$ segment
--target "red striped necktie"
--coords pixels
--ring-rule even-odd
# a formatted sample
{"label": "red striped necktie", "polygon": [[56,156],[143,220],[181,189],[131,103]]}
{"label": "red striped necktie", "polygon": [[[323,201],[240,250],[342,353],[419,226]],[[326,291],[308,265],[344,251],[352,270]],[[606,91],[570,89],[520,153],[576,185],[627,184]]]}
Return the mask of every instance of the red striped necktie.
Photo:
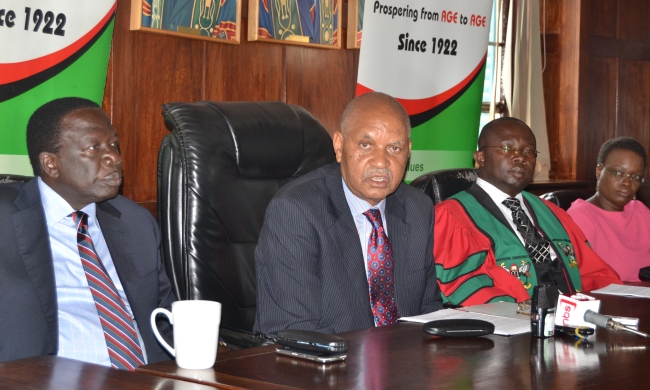
{"label": "red striped necktie", "polygon": [[88,231],[88,215],[80,210],[70,215],[77,226],[77,241],[80,257],[97,310],[104,333],[111,363],[114,368],[125,369],[132,371],[138,366],[145,364],[139,340],[132,321],[118,292],[96,252],[91,238]]}
{"label": "red striped necktie", "polygon": [[367,274],[369,286],[369,292],[371,308],[373,315],[376,328],[377,327],[396,323],[399,317],[394,297],[394,284],[392,247],[384,230],[382,222],[381,212],[377,209],[368,209],[364,214],[372,226],[372,231],[369,238],[367,256]]}

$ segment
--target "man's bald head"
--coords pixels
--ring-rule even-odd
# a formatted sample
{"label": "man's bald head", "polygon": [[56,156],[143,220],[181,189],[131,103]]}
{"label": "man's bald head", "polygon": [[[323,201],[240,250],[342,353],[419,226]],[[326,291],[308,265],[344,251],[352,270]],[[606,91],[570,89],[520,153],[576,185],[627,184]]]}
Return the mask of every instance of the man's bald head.
{"label": "man's bald head", "polygon": [[408,130],[409,138],[411,129],[409,116],[404,108],[399,102],[389,95],[378,92],[372,92],[358,96],[349,103],[344,111],[340,124],[340,129],[343,136],[345,136],[353,126],[354,121],[360,116],[375,111],[389,112],[399,119]]}
{"label": "man's bald head", "polygon": [[533,134],[529,126],[524,122],[516,118],[510,117],[502,117],[491,121],[484,126],[482,130],[478,139],[478,148],[479,150],[486,146],[493,144],[499,140],[493,140],[499,130],[508,127],[521,127]]}

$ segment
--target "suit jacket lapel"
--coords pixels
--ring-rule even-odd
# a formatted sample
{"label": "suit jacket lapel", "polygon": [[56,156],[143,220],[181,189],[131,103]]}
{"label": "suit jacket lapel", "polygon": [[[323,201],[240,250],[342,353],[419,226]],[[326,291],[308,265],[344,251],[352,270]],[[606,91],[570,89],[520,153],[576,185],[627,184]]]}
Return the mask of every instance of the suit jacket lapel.
{"label": "suit jacket lapel", "polygon": [[121,212],[107,202],[99,202],[96,211],[98,220],[117,273],[128,299],[132,306],[136,301],[138,274],[133,260],[130,254],[124,247],[124,243],[129,241],[130,237],[128,237],[121,224]]}
{"label": "suit jacket lapel", "polygon": [[23,186],[14,202],[20,210],[12,216],[20,253],[21,253],[25,267],[30,278],[35,292],[42,306],[55,348],[55,352],[58,351],[58,321],[57,314],[58,310],[53,263],[49,238],[49,234],[40,196],[37,179],[35,178]]}
{"label": "suit jacket lapel", "polygon": [[339,260],[342,266],[345,270],[354,290],[356,297],[361,300],[362,304],[368,307],[368,317],[372,317],[369,304],[368,289],[368,285],[362,250],[360,245],[359,234],[357,230],[343,191],[342,180],[339,164],[333,164],[327,168],[326,175],[327,190],[329,194],[330,204],[328,214],[333,222],[329,230],[332,240],[335,244],[339,254]]}

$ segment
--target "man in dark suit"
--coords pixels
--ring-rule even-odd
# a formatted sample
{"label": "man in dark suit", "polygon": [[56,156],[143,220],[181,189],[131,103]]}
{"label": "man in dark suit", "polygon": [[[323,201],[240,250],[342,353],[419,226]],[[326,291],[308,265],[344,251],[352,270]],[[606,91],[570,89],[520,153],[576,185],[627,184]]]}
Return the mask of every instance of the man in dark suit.
{"label": "man in dark suit", "polygon": [[356,98],[346,108],[341,123],[341,131],[334,134],[333,141],[338,163],[325,166],[299,178],[280,189],[269,205],[256,252],[256,269],[258,281],[256,331],[271,335],[285,329],[308,330],[329,333],[336,333],[392,324],[401,316],[411,316],[435,311],[442,306],[432,255],[433,206],[431,200],[420,192],[402,182],[411,147],[409,118],[402,106],[390,96],[379,93],[369,93]]}
{"label": "man in dark suit", "polygon": [[[147,210],[117,194],[122,180],[122,169],[117,134],[106,115],[94,102],[78,98],[63,98],[45,104],[32,115],[27,128],[28,152],[36,177],[27,183],[0,184],[0,361],[51,354],[132,370],[138,364],[170,359],[157,343],[149,324],[149,316],[156,307],[170,307],[174,299],[159,253],[160,235],[156,221]],[[122,331],[127,336],[115,336]]]}

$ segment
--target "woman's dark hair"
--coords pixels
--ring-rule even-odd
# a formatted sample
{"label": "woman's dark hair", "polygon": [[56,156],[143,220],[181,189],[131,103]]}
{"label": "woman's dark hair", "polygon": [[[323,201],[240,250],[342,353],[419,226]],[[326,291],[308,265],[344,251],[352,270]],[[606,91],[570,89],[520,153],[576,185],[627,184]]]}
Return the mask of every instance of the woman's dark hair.
{"label": "woman's dark hair", "polygon": [[601,147],[598,155],[597,164],[604,164],[605,161],[610,153],[614,150],[627,150],[631,151],[641,157],[643,160],[644,169],[646,167],[647,161],[646,152],[643,146],[635,139],[627,136],[623,136],[606,141]]}

